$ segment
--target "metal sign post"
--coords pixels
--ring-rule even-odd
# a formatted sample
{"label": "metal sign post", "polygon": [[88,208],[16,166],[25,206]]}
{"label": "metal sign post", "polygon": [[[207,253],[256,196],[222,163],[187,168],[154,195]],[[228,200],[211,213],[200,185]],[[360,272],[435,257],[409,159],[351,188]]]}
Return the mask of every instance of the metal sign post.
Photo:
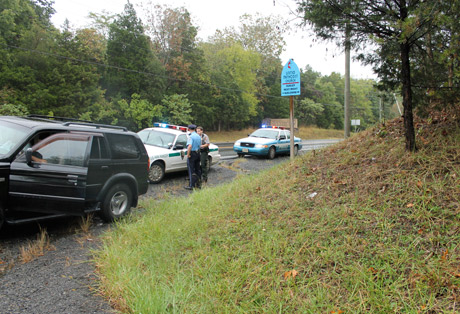
{"label": "metal sign post", "polygon": [[300,72],[298,67],[292,59],[290,59],[283,69],[281,76],[281,96],[289,96],[290,108],[290,134],[291,132],[290,141],[290,160],[294,159],[294,100],[293,95],[300,95]]}

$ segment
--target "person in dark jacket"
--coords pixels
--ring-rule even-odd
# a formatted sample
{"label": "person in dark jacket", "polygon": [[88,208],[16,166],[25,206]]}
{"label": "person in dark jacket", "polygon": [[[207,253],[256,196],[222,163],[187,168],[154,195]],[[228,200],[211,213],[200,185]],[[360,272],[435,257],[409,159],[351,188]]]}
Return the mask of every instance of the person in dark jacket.
{"label": "person in dark jacket", "polygon": [[202,182],[206,183],[208,178],[208,159],[209,147],[210,143],[209,138],[203,131],[203,127],[199,126],[197,128],[197,134],[201,137],[200,154],[201,173],[202,175]]}

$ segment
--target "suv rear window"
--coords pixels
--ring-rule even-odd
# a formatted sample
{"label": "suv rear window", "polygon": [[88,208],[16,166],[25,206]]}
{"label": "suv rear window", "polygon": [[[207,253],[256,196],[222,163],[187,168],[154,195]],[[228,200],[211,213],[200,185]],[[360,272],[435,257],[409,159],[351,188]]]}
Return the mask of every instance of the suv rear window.
{"label": "suv rear window", "polygon": [[109,141],[110,149],[111,150],[113,159],[138,159],[140,155],[140,151],[138,145],[137,147],[135,139],[133,136],[129,136],[116,134],[106,134]]}
{"label": "suv rear window", "polygon": [[0,128],[0,155],[7,155],[11,153],[14,148],[22,142],[30,130],[22,126],[5,121],[1,121]]}

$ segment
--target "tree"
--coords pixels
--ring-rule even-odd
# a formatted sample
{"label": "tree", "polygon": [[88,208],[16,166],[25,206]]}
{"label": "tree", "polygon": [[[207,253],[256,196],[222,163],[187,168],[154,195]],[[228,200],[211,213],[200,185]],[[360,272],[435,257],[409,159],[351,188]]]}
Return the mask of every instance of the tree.
{"label": "tree", "polygon": [[240,128],[246,126],[252,117],[257,114],[257,106],[258,100],[256,96],[256,70],[260,65],[260,55],[254,52],[244,50],[242,46],[236,42],[226,42],[217,38],[212,44],[204,45],[203,48],[205,52],[206,62],[213,83],[215,87],[215,92],[213,104],[215,110],[213,118],[218,130],[233,128]]}
{"label": "tree", "polygon": [[169,123],[179,125],[188,125],[192,120],[191,111],[191,105],[187,98],[187,95],[180,94],[175,94],[170,96],[166,96],[162,101],[162,117],[163,121],[167,121]]}
{"label": "tree", "polygon": [[318,125],[318,121],[324,111],[324,105],[317,103],[312,100],[308,98],[304,98],[304,99],[300,101],[297,107],[297,117],[299,118],[299,122],[306,125]]}
{"label": "tree", "polygon": [[416,151],[415,134],[413,120],[413,110],[410,56],[413,46],[431,30],[437,19],[439,1],[386,0],[301,0],[299,4],[299,11],[303,13],[305,22],[313,26],[314,32],[323,39],[338,39],[338,34],[343,34],[346,23],[349,23],[355,47],[364,41],[371,41],[383,50],[392,45],[398,47],[399,57],[399,72],[402,88],[406,149],[410,151]]}
{"label": "tree", "polygon": [[124,99],[118,101],[118,105],[120,109],[121,117],[118,123],[136,131],[147,127],[152,126],[152,121],[154,117],[159,115],[161,111],[161,106],[156,106],[150,103],[146,99],[141,99],[138,94],[133,94],[129,103]]}
{"label": "tree", "polygon": [[109,27],[109,37],[107,43],[107,58],[108,68],[105,74],[103,82],[103,86],[107,91],[106,95],[110,99],[124,99],[129,100],[132,94],[136,94],[152,103],[156,103],[161,100],[164,83],[164,71],[156,56],[152,52],[150,40],[144,33],[144,29],[141,22],[137,17],[133,5],[128,2],[125,6],[123,13],[119,15]]}
{"label": "tree", "polygon": [[290,29],[283,18],[276,16],[270,16],[264,17],[259,14],[253,15],[246,14],[240,17],[240,23],[238,28],[232,27],[224,29],[218,36],[225,40],[238,42],[246,50],[259,54],[260,58],[260,67],[256,69],[257,77],[256,87],[259,101],[257,110],[257,114],[254,118],[254,122],[259,123],[264,118],[285,118],[289,117],[289,102],[279,97],[271,97],[267,95],[279,95],[281,90],[280,81],[281,72],[283,67],[281,63],[280,56],[285,46],[284,34]]}

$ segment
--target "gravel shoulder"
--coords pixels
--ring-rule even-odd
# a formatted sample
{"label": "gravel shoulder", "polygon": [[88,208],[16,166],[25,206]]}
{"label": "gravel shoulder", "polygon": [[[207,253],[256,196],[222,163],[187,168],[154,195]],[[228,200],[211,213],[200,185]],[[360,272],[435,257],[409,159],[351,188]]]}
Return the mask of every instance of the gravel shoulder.
{"label": "gravel shoulder", "polygon": [[[97,277],[95,273],[95,267],[91,259],[91,250],[95,249],[100,243],[100,235],[111,226],[95,216],[91,225],[87,231],[83,232],[81,226],[82,218],[74,218],[58,219],[39,224],[30,224],[18,226],[7,226],[0,231],[0,313],[16,314],[45,313],[65,313],[69,314],[86,313],[118,313],[110,307],[110,303],[97,293]],[[252,157],[237,159],[224,160],[213,166],[209,172],[208,187],[215,186],[232,180],[239,174],[252,174],[289,160],[288,156],[269,160]],[[143,198],[161,198],[165,193],[174,196],[186,196],[191,193],[183,187],[187,185],[186,172],[167,174],[162,184],[151,185],[148,192]],[[49,239],[49,249],[32,261],[25,263],[21,262],[21,248],[25,247],[37,239],[41,229],[46,229]]]}

